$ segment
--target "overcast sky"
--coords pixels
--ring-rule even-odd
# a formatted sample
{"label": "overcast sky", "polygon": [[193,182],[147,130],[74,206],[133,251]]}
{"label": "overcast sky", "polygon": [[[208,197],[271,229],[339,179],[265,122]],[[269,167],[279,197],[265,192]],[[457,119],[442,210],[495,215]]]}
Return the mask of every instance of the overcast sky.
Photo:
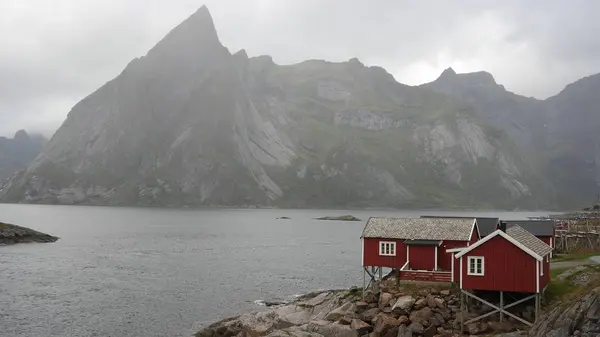
{"label": "overcast sky", "polygon": [[414,85],[434,80],[446,67],[453,67],[457,72],[488,71],[509,90],[523,95],[544,98],[558,93],[565,85],[582,77],[600,72],[599,0],[566,0],[562,1],[536,0],[471,1],[331,0],[7,0],[0,0],[0,136],[11,136],[21,128],[50,135],[62,122],[73,105],[122,71],[131,59],[143,55],[171,29],[206,3],[211,13],[222,43],[233,52],[243,48],[252,56],[270,54],[278,64],[289,64],[312,58],[343,61],[357,56],[364,64],[384,66],[399,82]]}

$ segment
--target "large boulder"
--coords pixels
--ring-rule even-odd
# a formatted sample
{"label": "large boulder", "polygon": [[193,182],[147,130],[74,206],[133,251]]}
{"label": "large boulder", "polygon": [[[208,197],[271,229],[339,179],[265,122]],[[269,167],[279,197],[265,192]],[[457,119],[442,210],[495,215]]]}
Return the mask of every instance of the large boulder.
{"label": "large boulder", "polygon": [[394,318],[390,316],[381,314],[380,313],[375,320],[374,327],[374,332],[379,334],[381,335],[385,334],[388,330],[399,325],[399,321]]}
{"label": "large boulder", "polygon": [[467,332],[471,335],[476,335],[485,333],[488,329],[488,327],[486,323],[480,322],[475,322],[467,324],[466,328]]}
{"label": "large boulder", "polygon": [[301,329],[298,327],[293,327],[273,332],[266,336],[267,337],[327,337],[323,335],[315,332],[311,332],[305,331]]}
{"label": "large boulder", "polygon": [[427,300],[424,298],[419,298],[414,304],[414,305],[413,309],[417,310],[421,309],[426,306],[427,306]]}
{"label": "large boulder", "polygon": [[415,299],[411,296],[409,295],[408,295],[398,298],[392,308],[393,312],[404,313],[409,313],[415,303]]}
{"label": "large boulder", "polygon": [[438,307],[434,297],[430,294],[426,296],[427,305],[432,309],[434,309]]}
{"label": "large boulder", "polygon": [[353,330],[357,331],[357,333],[361,336],[373,330],[373,327],[367,323],[361,320],[357,319],[353,319],[351,322],[350,327]]}
{"label": "large boulder", "polygon": [[364,321],[366,322],[370,322],[379,314],[380,310],[377,308],[371,308],[373,309],[369,309],[360,314],[360,318]]}
{"label": "large boulder", "polygon": [[424,325],[429,325],[429,321],[430,319],[433,315],[433,311],[429,307],[425,307],[419,310],[415,311],[411,313],[409,318],[411,322],[416,323],[414,322]]}
{"label": "large boulder", "polygon": [[326,315],[325,319],[329,321],[336,321],[340,319],[345,316],[350,316],[354,314],[356,310],[356,306],[352,303],[348,302],[341,306],[336,308]]}
{"label": "large boulder", "polygon": [[263,336],[275,330],[288,328],[293,326],[293,324],[283,319],[273,311],[266,311],[268,312],[248,313],[240,316],[238,320],[242,327],[242,330],[247,332],[254,336]]}
{"label": "large boulder", "polygon": [[425,329],[423,325],[421,323],[413,322],[408,328],[413,334],[414,335],[421,335],[424,333]]}
{"label": "large boulder", "polygon": [[385,292],[382,292],[379,297],[378,305],[380,309],[382,309],[389,305],[393,297],[394,296],[389,293]]}
{"label": "large boulder", "polygon": [[336,323],[332,323],[328,321],[311,321],[306,327],[306,331],[320,334],[324,336],[331,337],[359,337],[358,333],[349,326]]}
{"label": "large boulder", "polygon": [[319,305],[326,301],[329,297],[330,293],[328,292],[323,292],[312,298],[299,302],[297,305],[311,308]]}
{"label": "large boulder", "polygon": [[413,335],[412,331],[407,327],[403,325],[402,325],[398,327],[397,337],[412,337]]}
{"label": "large boulder", "polygon": [[542,316],[534,325],[530,331],[530,336],[534,337],[551,336],[553,337],[572,336],[577,330],[581,336],[597,336],[600,329],[600,286],[573,301],[560,306],[557,306],[547,314]]}

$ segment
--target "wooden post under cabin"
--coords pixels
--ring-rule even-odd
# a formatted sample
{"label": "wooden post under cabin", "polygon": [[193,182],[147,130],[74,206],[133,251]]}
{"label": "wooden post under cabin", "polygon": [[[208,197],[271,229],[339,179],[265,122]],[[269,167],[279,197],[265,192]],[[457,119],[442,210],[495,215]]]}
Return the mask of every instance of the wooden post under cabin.
{"label": "wooden post under cabin", "polygon": [[504,315],[502,310],[504,309],[503,302],[503,291],[500,291],[500,322],[503,322]]}

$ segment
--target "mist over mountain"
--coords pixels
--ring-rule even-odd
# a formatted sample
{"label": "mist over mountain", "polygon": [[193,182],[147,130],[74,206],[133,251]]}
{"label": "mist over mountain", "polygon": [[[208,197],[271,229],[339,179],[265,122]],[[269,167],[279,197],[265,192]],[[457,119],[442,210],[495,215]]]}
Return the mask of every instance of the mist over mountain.
{"label": "mist over mountain", "polygon": [[232,54],[220,41],[207,7],[203,7],[170,32],[144,56],[131,61],[120,74],[74,106],[62,126],[30,165],[0,187],[0,200],[9,202],[117,205],[332,207],[437,207],[540,208],[573,207],[586,202],[600,187],[600,145],[594,131],[598,129],[598,79],[586,78],[567,87],[563,92],[545,101],[523,97],[505,90],[489,73],[457,74],[449,68],[436,81],[417,87],[400,84],[383,68],[366,66],[356,59],[337,63],[311,59],[294,65],[276,65],[269,56],[249,57],[243,49]]}
{"label": "mist over mountain", "polygon": [[19,130],[13,138],[0,137],[0,182],[3,181],[18,171],[25,169],[35,158],[41,152],[43,145],[47,140],[42,135],[29,135],[25,130]]}

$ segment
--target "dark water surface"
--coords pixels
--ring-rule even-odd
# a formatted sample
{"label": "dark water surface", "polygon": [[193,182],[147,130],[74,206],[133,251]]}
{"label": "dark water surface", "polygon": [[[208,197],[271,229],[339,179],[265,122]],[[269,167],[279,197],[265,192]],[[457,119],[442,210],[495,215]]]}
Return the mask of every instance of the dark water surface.
{"label": "dark water surface", "polygon": [[[58,242],[50,244],[25,244],[0,247],[0,337],[72,337],[140,337],[189,336],[205,323],[256,308],[254,300],[285,298],[319,289],[347,287],[362,284],[360,235],[365,222],[314,221],[317,216],[351,214],[365,220],[370,216],[404,216],[409,217],[442,212],[284,210],[185,210],[128,208],[10,205],[0,205],[0,221],[22,225],[61,237]],[[497,213],[476,214],[502,216],[507,220],[548,213]],[[292,220],[276,220],[280,216],[289,216]]]}

